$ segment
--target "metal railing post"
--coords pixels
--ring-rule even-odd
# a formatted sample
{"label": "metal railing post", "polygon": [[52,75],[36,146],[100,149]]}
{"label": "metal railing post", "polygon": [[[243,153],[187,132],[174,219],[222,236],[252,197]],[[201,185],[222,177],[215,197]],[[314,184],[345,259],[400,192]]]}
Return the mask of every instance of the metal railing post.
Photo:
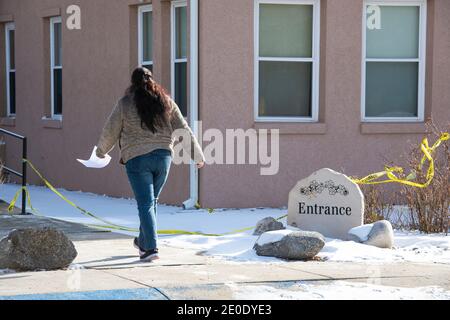
{"label": "metal railing post", "polygon": [[22,178],[22,202],[21,215],[27,215],[26,208],[26,201],[27,195],[25,189],[27,185],[27,161],[26,163],[27,155],[27,137],[19,135],[13,132],[0,128],[0,133],[5,134],[12,137],[16,139],[22,140],[22,173],[19,172],[3,165],[1,169],[5,170],[5,171],[21,178]]}
{"label": "metal railing post", "polygon": [[27,138],[25,137],[24,136],[23,143],[22,165],[22,188],[23,186],[22,193],[22,210],[21,214],[23,215],[27,215],[26,208],[26,191],[25,189],[27,185],[27,161],[26,163],[27,155]]}

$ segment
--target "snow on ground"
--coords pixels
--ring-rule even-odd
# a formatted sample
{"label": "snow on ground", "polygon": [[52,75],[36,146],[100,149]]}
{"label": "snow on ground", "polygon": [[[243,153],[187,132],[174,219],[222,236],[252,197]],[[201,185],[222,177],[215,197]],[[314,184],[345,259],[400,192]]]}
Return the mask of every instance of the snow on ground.
{"label": "snow on ground", "polygon": [[325,285],[300,282],[294,284],[281,287],[248,285],[247,286],[237,285],[232,283],[228,284],[229,288],[233,291],[233,298],[239,300],[322,300],[419,300],[450,300],[450,292],[438,287],[408,288],[404,288],[384,286],[366,283],[359,283],[340,281],[336,281]]}
{"label": "snow on ground", "polygon": [[287,229],[285,230],[280,230],[272,231],[264,233],[258,238],[257,242],[259,246],[263,246],[266,244],[277,242],[282,240],[284,237],[292,232],[292,230]]}
{"label": "snow on ground", "polygon": [[0,275],[11,274],[9,273],[14,273],[14,271],[7,269],[0,269]]}
{"label": "snow on ground", "polygon": [[[333,239],[326,239],[326,245],[318,256],[325,260],[338,262],[342,261],[351,262],[376,263],[399,262],[406,261],[450,264],[450,236],[440,235],[426,235],[415,232],[395,231],[395,250],[381,249],[361,244]],[[286,209],[236,209],[232,210],[224,209],[210,213],[206,210],[182,210],[181,208],[161,205],[158,211],[158,226],[160,230],[175,229],[181,229],[189,231],[200,231],[204,233],[225,233],[247,227],[255,226],[258,221],[269,216],[276,218],[286,214]],[[256,263],[255,262],[287,263],[275,258],[257,256],[252,248],[258,238],[252,235],[252,231],[246,232],[218,237],[194,236],[190,235],[170,236],[161,236],[160,243],[165,245],[201,251],[205,254],[229,261]],[[131,199],[119,199],[87,193],[60,190],[60,192],[78,205],[113,223],[132,228],[138,228],[139,223],[135,201]],[[30,186],[32,205],[40,212],[47,216],[73,222],[99,224],[94,219],[84,216],[76,209],[67,204],[46,188]],[[20,186],[10,184],[0,185],[0,199],[10,201]]]}
{"label": "snow on ground", "polygon": [[368,240],[369,236],[370,233],[374,225],[375,224],[369,224],[365,225],[353,228],[348,231],[348,233],[356,236],[364,242]]}
{"label": "snow on ground", "polygon": [[[286,214],[286,210],[260,208],[262,209],[234,210],[225,209],[217,210],[211,214],[206,210],[184,210],[179,207],[160,205],[158,209],[158,226],[159,230],[180,229],[191,231],[200,231],[204,233],[221,233],[253,226],[260,220],[268,216],[279,217]],[[88,193],[76,192],[58,189],[66,197],[81,207],[112,223],[131,228],[139,228],[139,221],[135,199],[120,199]],[[48,217],[74,222],[90,224],[103,224],[93,219],[85,216],[78,210],[65,202],[52,192],[44,187],[34,186],[29,186],[32,205],[40,213]],[[20,187],[13,184],[0,185],[0,199],[9,202]],[[16,203],[21,204],[21,195]]]}

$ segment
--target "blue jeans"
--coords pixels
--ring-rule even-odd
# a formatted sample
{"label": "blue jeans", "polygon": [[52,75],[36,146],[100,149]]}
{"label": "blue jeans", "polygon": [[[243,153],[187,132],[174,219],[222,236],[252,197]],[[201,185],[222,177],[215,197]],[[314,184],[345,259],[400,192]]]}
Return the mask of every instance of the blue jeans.
{"label": "blue jeans", "polygon": [[157,211],[158,199],[163,187],[167,180],[172,160],[171,153],[169,150],[159,149],[145,155],[139,156],[130,160],[126,164],[126,169],[129,181],[135,195],[139,212],[140,224],[140,232],[138,240],[140,248],[147,251],[157,249]]}

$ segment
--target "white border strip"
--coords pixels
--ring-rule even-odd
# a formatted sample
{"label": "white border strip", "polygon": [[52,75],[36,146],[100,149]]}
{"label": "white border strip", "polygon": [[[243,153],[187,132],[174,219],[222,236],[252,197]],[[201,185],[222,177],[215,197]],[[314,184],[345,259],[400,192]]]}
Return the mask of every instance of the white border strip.
{"label": "white border strip", "polygon": [[16,30],[15,29],[15,24],[13,22],[5,24],[5,38],[6,60],[6,99],[7,113],[7,117],[15,117],[16,115],[15,113],[11,113],[11,108],[10,85],[10,73],[13,72],[15,73],[16,69],[11,69],[10,44],[10,31]]}
{"label": "white border strip", "polygon": [[[362,122],[423,122],[425,117],[425,89],[426,65],[427,13],[427,4],[426,0],[392,0],[388,1],[382,0],[366,0],[363,2],[362,29],[362,68],[361,77],[361,116]],[[418,117],[414,118],[404,117],[366,117],[365,113],[366,105],[366,62],[375,62],[377,61],[382,62],[419,62],[418,87]],[[419,42],[419,55],[418,59],[367,59],[367,52],[366,44],[367,38],[367,5],[392,6],[418,6],[420,11]]]}
{"label": "white border strip", "polygon": [[[198,52],[199,48],[199,5],[198,0],[190,0],[190,57],[189,66],[190,70],[189,79],[190,91],[189,102],[190,100],[189,109],[189,122],[194,134],[198,137],[201,128],[198,127],[199,113],[199,77],[198,73],[199,67],[199,56]],[[190,198],[183,203],[183,207],[186,209],[192,209],[197,205],[199,198],[199,174],[195,163],[191,163],[190,168]],[[202,143],[200,139],[198,143]]]}
{"label": "white border strip", "polygon": [[[254,116],[255,122],[318,122],[319,116],[319,96],[320,74],[320,0],[286,0],[282,1],[266,0],[255,0],[254,7]],[[259,61],[275,61],[298,62],[313,62],[312,78],[312,117],[259,117]],[[260,4],[288,4],[309,5],[313,5],[313,39],[312,58],[277,58],[259,57],[259,14]]]}
{"label": "white border strip", "polygon": [[[55,42],[54,35],[54,28],[55,24],[60,23],[61,23],[61,40],[62,38],[62,30],[63,32],[62,18],[60,17],[52,17],[54,18],[50,18],[50,62],[51,84],[51,95],[50,93],[51,101],[51,118],[57,120],[62,120],[62,114],[57,116],[54,112],[54,106],[55,108],[54,101],[54,80],[55,82],[54,76],[54,72],[52,72],[56,69],[62,69],[62,61],[61,62],[61,66],[55,66],[55,61],[54,40]],[[62,60],[62,56],[61,59]]]}
{"label": "white border strip", "polygon": [[[143,66],[152,65],[153,67],[153,60],[148,61],[144,61],[143,56],[143,14],[149,12],[153,12],[152,5],[144,5],[139,7],[138,12],[138,62],[139,66]],[[152,24],[153,22],[153,16],[152,18]],[[153,33],[153,29],[152,27],[152,31]],[[153,39],[153,34],[152,37]],[[152,47],[153,49],[153,44]]]}
{"label": "white border strip", "polygon": [[175,63],[184,63],[188,62],[188,58],[178,59],[176,57],[176,52],[177,48],[176,39],[176,32],[177,28],[176,21],[176,8],[187,7],[187,0],[181,0],[179,1],[172,1],[171,6],[171,94],[174,100],[175,98]]}

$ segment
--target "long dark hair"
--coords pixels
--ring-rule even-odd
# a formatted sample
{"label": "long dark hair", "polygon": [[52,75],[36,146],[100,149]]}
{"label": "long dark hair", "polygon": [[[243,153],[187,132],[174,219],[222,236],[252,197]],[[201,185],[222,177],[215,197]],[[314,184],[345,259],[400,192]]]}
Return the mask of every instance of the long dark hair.
{"label": "long dark hair", "polygon": [[167,95],[163,87],[158,84],[153,80],[153,76],[150,70],[140,67],[133,71],[131,79],[131,86],[126,90],[126,94],[134,100],[141,122],[142,129],[144,126],[153,133],[157,133],[157,127],[163,126],[165,124],[169,121],[170,107],[170,103]]}

